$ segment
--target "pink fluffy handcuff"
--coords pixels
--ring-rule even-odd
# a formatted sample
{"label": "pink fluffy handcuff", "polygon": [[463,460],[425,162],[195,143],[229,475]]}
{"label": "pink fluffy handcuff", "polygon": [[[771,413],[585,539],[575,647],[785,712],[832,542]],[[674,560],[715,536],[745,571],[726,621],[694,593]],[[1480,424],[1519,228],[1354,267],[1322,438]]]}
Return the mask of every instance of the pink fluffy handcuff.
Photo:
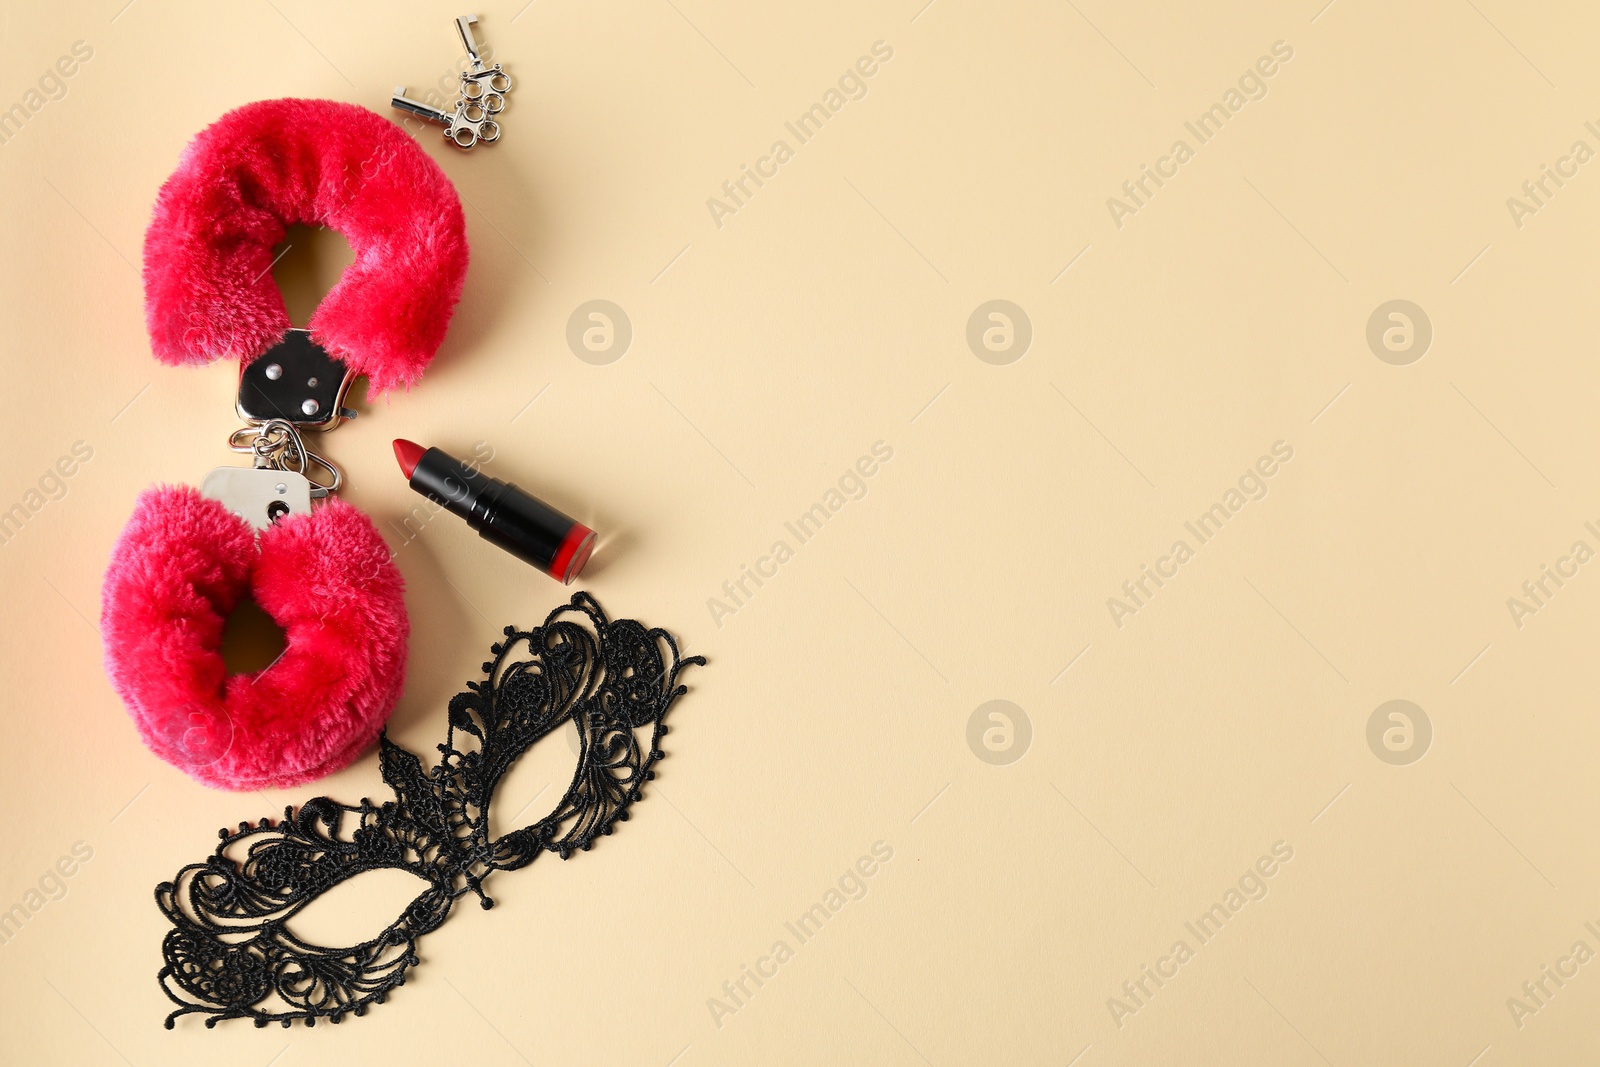
{"label": "pink fluffy handcuff", "polygon": [[[444,172],[399,127],[363,107],[330,101],[286,99],[254,103],[232,111],[196,136],[160,192],[144,247],[146,321],[155,356],[168,364],[205,364],[225,356],[241,360],[237,411],[247,424],[231,436],[230,445],[253,456],[253,466],[215,469],[200,486],[160,485],[144,491],[116,544],[104,585],[102,623],[108,673],[146,744],[162,758],[206,785],[241,790],[302,784],[343,768],[375,740],[403,689],[409,628],[401,579],[383,539],[365,513],[329,495],[340,486],[339,472],[305,445],[304,432],[330,430],[355,414],[342,405],[355,376],[367,375],[373,394],[416,382],[441,345],[467,273],[468,249],[460,201]],[[346,237],[356,257],[313,314],[307,330],[292,329],[270,267],[290,224],[324,224]],[[229,675],[221,655],[225,620],[247,593],[286,633],[283,655],[258,673]]]}

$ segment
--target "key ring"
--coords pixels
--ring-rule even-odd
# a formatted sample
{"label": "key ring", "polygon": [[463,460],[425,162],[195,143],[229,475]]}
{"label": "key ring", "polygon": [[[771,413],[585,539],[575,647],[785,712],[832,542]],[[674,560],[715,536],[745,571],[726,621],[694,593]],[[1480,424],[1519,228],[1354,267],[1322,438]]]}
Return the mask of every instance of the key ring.
{"label": "key ring", "polygon": [[503,109],[505,102],[504,93],[509,90],[510,78],[502,74],[471,75],[463,74],[461,80],[461,95],[468,101],[479,104],[491,115],[499,114]]}
{"label": "key ring", "polygon": [[[273,99],[233,110],[196,136],[159,194],[144,250],[146,319],[155,356],[167,363],[205,363],[226,356],[241,362],[234,408],[245,424],[228,436],[230,450],[251,456],[250,466],[216,468],[195,487],[161,484],[143,492],[113,551],[103,590],[102,623],[108,674],[148,748],[204,785],[241,790],[306,783],[346,766],[374,742],[403,688],[409,627],[401,576],[371,518],[332,495],[343,485],[343,471],[306,444],[308,432],[329,432],[357,414],[345,405],[354,378],[366,375],[374,395],[416,381],[438,350],[462,289],[468,256],[461,202],[438,166],[398,126],[361,107],[329,101]],[[269,267],[289,224],[322,223],[344,234],[357,258],[315,311],[307,329],[292,329]],[[221,654],[225,620],[247,595],[285,632],[286,650],[262,671],[229,675]]]}
{"label": "key ring", "polygon": [[452,112],[447,112],[408,97],[406,86],[395,86],[391,101],[392,108],[413,114],[423,119],[444,126],[444,137],[460,148],[469,149],[479,142],[492,143],[500,138],[500,127],[490,116],[490,109],[465,96],[456,101]]}
{"label": "key ring", "polygon": [[447,135],[461,148],[472,148],[477,142],[493,143],[500,138],[500,128],[497,122],[486,118],[473,124],[469,123],[455,126]]}
{"label": "key ring", "polygon": [[[504,94],[509,93],[513,85],[512,79],[505,73],[501,64],[486,65],[471,27],[477,24],[477,15],[459,16],[455,21],[457,31],[469,59],[470,69],[460,73],[461,94],[469,100],[478,100],[486,95],[498,103],[484,102],[485,109],[491,114],[498,113],[504,107]],[[488,95],[484,91],[485,83],[489,90]]]}
{"label": "key ring", "polygon": [[505,108],[505,95],[511,91],[513,81],[500,64],[487,65],[471,28],[477,21],[477,15],[466,15],[455,19],[456,29],[468,57],[468,69],[461,71],[459,78],[459,95],[448,111],[409,97],[405,85],[396,86],[391,98],[391,107],[444,127],[443,136],[458,148],[469,149],[480,143],[494,143],[500,138],[501,129],[494,117]]}

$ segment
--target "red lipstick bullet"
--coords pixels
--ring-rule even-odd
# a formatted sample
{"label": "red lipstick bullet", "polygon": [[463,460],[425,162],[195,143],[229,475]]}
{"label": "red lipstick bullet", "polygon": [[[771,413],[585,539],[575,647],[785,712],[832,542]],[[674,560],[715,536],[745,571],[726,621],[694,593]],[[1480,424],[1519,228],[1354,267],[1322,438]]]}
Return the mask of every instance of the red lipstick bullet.
{"label": "red lipstick bullet", "polygon": [[467,521],[485,539],[568,585],[576,578],[591,555],[597,537],[593,531],[514,486],[484,474],[437,448],[424,448],[409,440],[397,439],[393,442],[394,452],[411,488]]}

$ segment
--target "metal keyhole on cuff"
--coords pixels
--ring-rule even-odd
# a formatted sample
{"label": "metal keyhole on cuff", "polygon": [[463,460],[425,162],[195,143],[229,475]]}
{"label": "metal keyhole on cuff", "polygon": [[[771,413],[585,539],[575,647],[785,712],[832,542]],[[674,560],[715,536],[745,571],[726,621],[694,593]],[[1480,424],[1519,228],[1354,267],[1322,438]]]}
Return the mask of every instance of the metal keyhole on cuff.
{"label": "metal keyhole on cuff", "polygon": [[313,501],[324,499],[342,486],[342,473],[333,463],[306,446],[301,429],[328,431],[357,414],[343,405],[354,376],[345,365],[313,341],[304,329],[290,329],[274,348],[242,367],[235,410],[248,424],[229,434],[229,449],[252,456],[251,467],[218,467],[207,474],[200,485],[202,495],[215,499],[260,532],[291,514],[310,514]]}

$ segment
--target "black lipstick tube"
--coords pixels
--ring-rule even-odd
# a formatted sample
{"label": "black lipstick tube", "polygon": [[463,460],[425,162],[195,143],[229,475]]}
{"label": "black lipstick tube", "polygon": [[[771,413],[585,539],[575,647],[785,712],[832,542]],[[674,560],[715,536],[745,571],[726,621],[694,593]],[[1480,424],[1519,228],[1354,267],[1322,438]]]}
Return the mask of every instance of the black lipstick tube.
{"label": "black lipstick tube", "polygon": [[571,584],[591,556],[597,535],[592,530],[507,482],[485,475],[437,448],[427,448],[410,472],[409,486],[466,521],[481,537],[564,583]]}

